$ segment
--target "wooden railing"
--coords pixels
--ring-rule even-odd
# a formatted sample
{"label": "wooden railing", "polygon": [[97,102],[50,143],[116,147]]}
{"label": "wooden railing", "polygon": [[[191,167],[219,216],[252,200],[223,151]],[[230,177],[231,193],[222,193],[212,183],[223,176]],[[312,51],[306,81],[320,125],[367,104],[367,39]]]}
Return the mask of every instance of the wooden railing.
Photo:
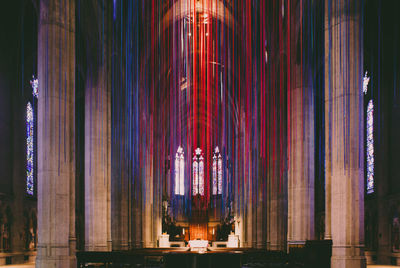
{"label": "wooden railing", "polygon": [[203,254],[186,251],[179,251],[160,249],[148,249],[129,251],[97,252],[77,252],[78,267],[107,267],[183,267],[206,267],[204,268],[223,267],[241,268],[244,267],[288,267],[288,255],[282,252],[272,252],[264,250],[245,249],[242,248],[238,249],[231,249],[214,251],[209,251]]}
{"label": "wooden railing", "polygon": [[207,268],[220,267],[231,267],[236,268],[259,267],[292,268],[290,267],[301,268],[315,267],[322,268],[329,268],[332,249],[332,241],[328,240],[322,241],[307,241],[304,247],[299,247],[290,249],[289,254],[283,252],[246,248],[223,248],[213,251],[207,251],[201,254],[194,252],[175,249],[162,249],[158,248],[150,249],[140,249],[129,251],[96,252],[90,251],[85,251],[77,252],[78,267],[167,267],[165,268],[174,267],[203,267]]}

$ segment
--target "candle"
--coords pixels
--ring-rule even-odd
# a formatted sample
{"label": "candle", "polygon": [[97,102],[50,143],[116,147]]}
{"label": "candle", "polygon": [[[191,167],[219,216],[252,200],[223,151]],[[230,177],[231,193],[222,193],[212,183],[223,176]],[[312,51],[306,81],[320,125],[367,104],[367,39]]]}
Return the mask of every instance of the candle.
{"label": "candle", "polygon": [[185,232],[185,229],[183,228],[182,233],[184,236]]}

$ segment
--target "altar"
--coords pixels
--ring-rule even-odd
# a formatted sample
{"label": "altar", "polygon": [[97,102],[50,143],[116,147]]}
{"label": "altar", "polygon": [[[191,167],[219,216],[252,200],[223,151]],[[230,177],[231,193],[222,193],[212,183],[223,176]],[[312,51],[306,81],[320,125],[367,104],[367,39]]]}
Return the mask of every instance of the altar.
{"label": "altar", "polygon": [[191,251],[194,251],[203,252],[207,251],[208,244],[208,240],[190,240],[188,244],[188,247],[189,245]]}

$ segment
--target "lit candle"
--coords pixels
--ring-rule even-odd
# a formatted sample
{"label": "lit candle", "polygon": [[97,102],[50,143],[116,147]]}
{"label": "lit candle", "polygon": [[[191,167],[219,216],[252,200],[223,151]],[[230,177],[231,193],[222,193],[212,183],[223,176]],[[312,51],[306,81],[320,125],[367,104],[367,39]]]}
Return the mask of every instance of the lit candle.
{"label": "lit candle", "polygon": [[213,227],[212,232],[213,236],[215,233],[215,229]]}
{"label": "lit candle", "polygon": [[185,233],[185,229],[183,228],[182,234],[184,235]]}

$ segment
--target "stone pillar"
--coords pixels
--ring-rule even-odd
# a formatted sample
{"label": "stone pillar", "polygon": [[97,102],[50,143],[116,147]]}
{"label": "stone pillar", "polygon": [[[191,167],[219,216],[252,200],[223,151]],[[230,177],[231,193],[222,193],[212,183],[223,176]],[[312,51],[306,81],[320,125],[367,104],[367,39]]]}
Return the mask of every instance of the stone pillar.
{"label": "stone pillar", "polygon": [[257,227],[255,234],[257,243],[256,244],[256,248],[265,249],[266,247],[266,238],[267,240],[266,231],[266,201],[264,200],[265,196],[263,196],[261,187],[259,187],[258,194],[258,198],[256,212],[257,219],[256,222],[256,229]]}
{"label": "stone pillar", "polygon": [[288,244],[305,244],[305,240],[314,239],[314,117],[313,92],[312,88],[304,87],[298,84],[289,92],[290,104],[290,135],[289,139],[290,147],[288,162],[289,162],[288,169]]}
{"label": "stone pillar", "polygon": [[[252,175],[252,178],[256,178],[256,182],[253,182],[252,187],[253,194],[252,199],[253,207],[252,214],[253,212],[252,221],[252,247],[259,249],[266,249],[266,244],[267,236],[266,232],[267,228],[266,226],[267,224],[266,220],[267,208],[266,192],[264,187],[266,183],[267,179],[266,172],[264,175],[261,167],[262,165],[262,161],[265,161],[265,159],[259,158],[257,156],[258,168],[252,171],[257,173]],[[252,155],[259,155],[257,152]]]}
{"label": "stone pillar", "polygon": [[[129,237],[130,226],[136,227],[140,224],[134,224],[133,220],[136,215],[132,216],[130,209],[132,202],[133,193],[135,190],[139,197],[140,193],[139,189],[133,187],[132,178],[130,177],[124,162],[127,158],[125,151],[126,145],[126,133],[125,129],[127,125],[126,120],[127,113],[124,113],[117,108],[112,118],[113,140],[111,163],[112,167],[111,174],[111,222],[112,250],[128,250],[130,245],[131,240]],[[124,98],[122,98],[121,94],[114,94],[112,102],[117,104],[126,105]],[[124,72],[124,70],[120,68],[119,72]],[[117,86],[115,83],[113,86]]]}
{"label": "stone pillar", "polygon": [[[292,40],[290,51],[290,65],[288,69],[290,77],[290,87],[288,93],[288,142],[289,144],[288,157],[288,244],[290,249],[290,244],[305,244],[306,240],[314,239],[314,175],[315,171],[314,166],[314,145],[315,141],[314,120],[314,90],[312,86],[312,71],[309,61],[314,57],[310,54],[314,52],[306,49],[309,33],[308,32],[311,27],[307,27],[307,18],[301,17],[303,6],[297,5],[292,15],[292,29],[290,40]],[[300,47],[301,51],[296,49]]]}
{"label": "stone pillar", "polygon": [[[269,147],[267,147],[269,157],[267,171],[267,222],[266,226],[267,234],[267,250],[273,250],[286,251],[287,247],[288,197],[287,151],[279,148],[287,148],[287,108],[286,104],[287,96],[277,97],[273,101],[273,96],[269,96],[271,105],[269,112],[276,115],[276,119],[275,123],[270,123],[268,127],[269,129],[266,135],[269,139]],[[276,48],[270,53],[279,53],[279,64],[283,64],[279,71],[283,74],[280,83],[283,83],[282,87],[284,92],[287,91],[285,83],[287,70],[286,63],[286,49]]]}
{"label": "stone pillar", "polygon": [[[153,171],[153,197],[153,212],[152,210],[153,218],[153,234],[152,232],[153,247],[158,247],[158,236],[162,234],[162,199],[163,187],[162,178],[165,171],[165,166],[163,158],[160,154],[154,154]],[[153,136],[153,151],[159,152],[163,141],[162,136],[160,133],[161,120],[157,119],[157,121]],[[158,113],[156,118],[160,118],[161,117]]]}
{"label": "stone pillar", "polygon": [[[244,113],[243,108],[239,111],[240,117],[238,124],[238,130],[235,137],[236,141],[234,150],[237,157],[233,160],[235,161],[234,182],[233,182],[236,187],[233,187],[234,195],[234,205],[233,205],[235,213],[235,234],[239,236],[239,241],[240,247],[251,247],[249,240],[251,241],[249,230],[250,232],[252,227],[251,225],[252,221],[249,220],[249,214],[251,214],[251,208],[249,200],[251,200],[250,189],[250,184],[248,180],[245,184],[245,166],[244,162],[246,157],[244,152],[245,128],[245,117]],[[237,185],[242,185],[238,188]]]}
{"label": "stone pillar", "polygon": [[[332,219],[331,214],[332,216],[331,203],[332,196],[331,189],[332,174],[331,161],[331,155],[329,134],[329,130],[325,128],[325,228],[324,239],[326,240],[330,240],[332,239],[332,235],[331,224]],[[329,108],[325,106],[325,112],[327,112]],[[327,119],[328,115],[326,113],[325,115],[325,119]]]}
{"label": "stone pillar", "polygon": [[[153,191],[153,150],[148,148],[146,155],[147,155],[146,160],[146,165],[143,184],[145,188],[143,190],[144,194],[142,195],[143,201],[143,218],[142,216],[143,224],[143,247],[148,248],[155,247],[153,233],[153,200],[154,202],[153,196],[154,192]],[[150,135],[152,139],[153,130],[150,130]],[[149,120],[152,122],[152,119]]]}
{"label": "stone pillar", "polygon": [[267,219],[268,220],[267,231],[267,250],[276,251],[274,250],[282,251],[286,251],[286,222],[285,224],[286,216],[284,211],[285,209],[285,203],[284,196],[275,192],[269,192],[269,194],[274,196],[269,200],[268,210],[269,212]]}
{"label": "stone pillar", "polygon": [[362,82],[363,70],[363,61],[361,17],[361,1],[333,1],[325,0],[325,93],[327,154],[326,159],[327,165],[330,169],[330,200],[326,200],[330,207],[331,231],[333,243],[331,267],[365,267],[364,246],[364,125]]}
{"label": "stone pillar", "polygon": [[[253,223],[254,216],[253,195],[252,182],[251,171],[248,171],[249,174],[247,178],[247,183],[248,185],[243,184],[246,190],[245,191],[244,197],[245,205],[244,215],[245,231],[245,246],[250,247],[255,247],[253,239],[253,230],[255,231],[253,228],[254,224]],[[248,162],[251,159],[247,159]]]}
{"label": "stone pillar", "polygon": [[[245,209],[244,213],[245,217],[244,219],[246,228],[245,230],[245,234],[247,247],[255,247],[255,242],[253,239],[253,234],[256,230],[255,229],[255,215],[254,211],[255,207],[255,203],[253,206],[253,179],[252,174],[253,170],[250,169],[251,164],[252,160],[251,149],[246,147],[246,136],[250,135],[249,131],[245,130],[244,135],[245,142],[243,146],[244,154],[244,174],[245,174],[243,186],[245,187],[244,201],[245,203]],[[247,124],[243,124],[244,128]]]}
{"label": "stone pillar", "polygon": [[232,150],[237,157],[232,159],[234,169],[233,171],[232,178],[233,188],[232,186],[233,196],[233,205],[232,210],[234,211],[235,223],[235,235],[238,235],[239,239],[239,246],[242,247],[244,246],[244,221],[241,196],[241,192],[238,187],[241,176],[239,163],[239,159],[241,154],[239,154],[239,146],[242,142],[243,133],[241,128],[235,135],[235,146]]}
{"label": "stone pillar", "polygon": [[75,222],[75,108],[74,104],[75,92],[75,0],[64,1],[58,0],[51,1],[40,1],[39,37],[38,42],[38,77],[40,86],[38,104],[38,242],[36,263],[37,267],[76,267],[75,253],[76,247]]}
{"label": "stone pillar", "polygon": [[89,71],[86,83],[85,98],[85,249],[99,251],[111,249],[111,211],[110,207],[111,191],[111,113],[110,78],[110,74],[107,68],[108,64],[106,46],[100,44],[103,48],[104,58],[104,62],[100,63],[98,74],[93,76]]}
{"label": "stone pillar", "polygon": [[240,134],[239,138],[240,142],[238,146],[238,151],[239,149],[241,157],[239,160],[240,169],[239,174],[239,180],[241,180],[241,186],[245,190],[239,190],[243,193],[238,193],[241,199],[240,210],[242,228],[241,231],[241,243],[240,241],[242,247],[253,247],[253,216],[254,214],[252,200],[253,195],[251,170],[248,168],[249,164],[247,163],[251,162],[251,153],[248,153],[246,146],[246,139],[249,134],[246,128],[246,117],[245,113],[244,108],[241,109],[240,126]]}
{"label": "stone pillar", "polygon": [[144,243],[143,242],[143,236],[142,231],[144,227],[142,227],[142,219],[143,215],[142,210],[142,202],[138,200],[134,200],[133,202],[132,209],[131,221],[133,225],[131,229],[132,229],[132,233],[130,237],[132,238],[131,247],[136,248],[142,248]]}
{"label": "stone pillar", "polygon": [[[279,168],[279,159],[270,162],[275,166],[274,172],[272,168],[269,168],[268,185],[268,192],[267,209],[268,213],[267,218],[267,250],[273,250],[286,251],[287,226],[287,193],[285,189],[287,187],[287,183],[285,181],[286,174],[283,175],[282,185],[280,187]],[[273,175],[276,178],[272,178]]]}

